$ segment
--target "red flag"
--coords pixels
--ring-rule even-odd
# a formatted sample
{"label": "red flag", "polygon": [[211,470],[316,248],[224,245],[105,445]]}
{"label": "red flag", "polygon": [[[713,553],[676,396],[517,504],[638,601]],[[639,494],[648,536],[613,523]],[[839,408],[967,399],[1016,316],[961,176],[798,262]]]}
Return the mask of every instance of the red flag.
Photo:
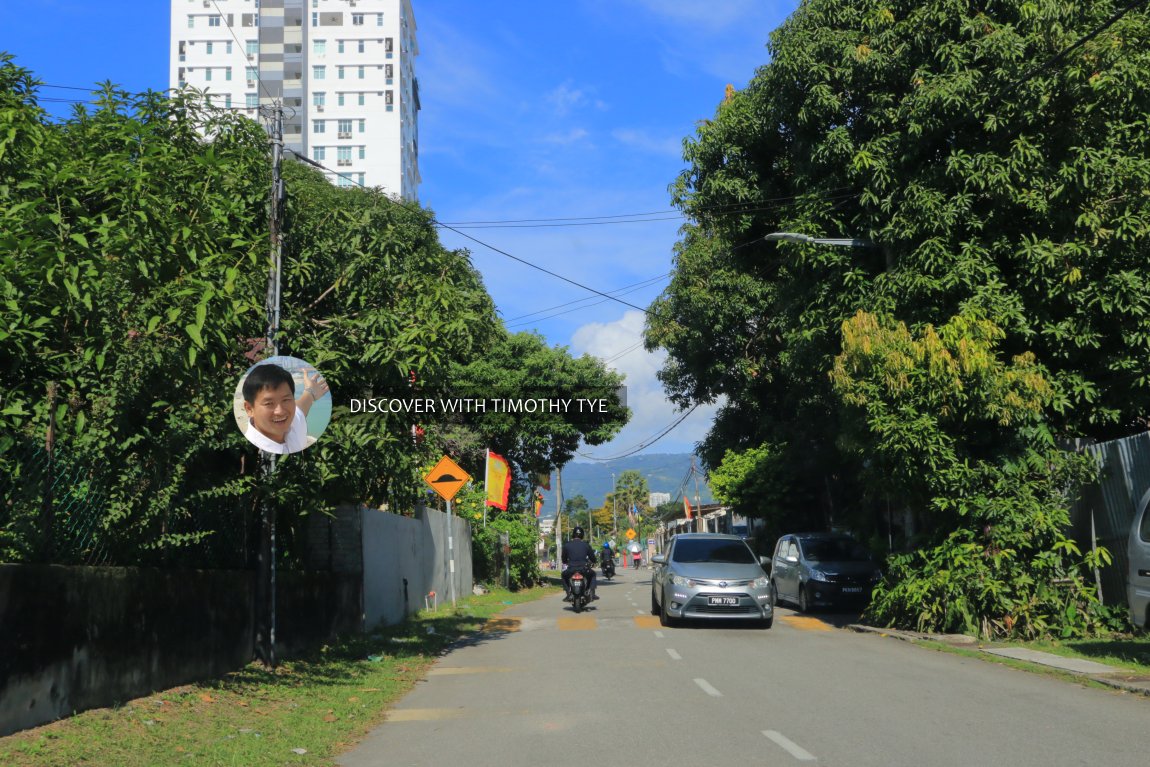
{"label": "red flag", "polygon": [[485,473],[486,499],[486,505],[495,507],[505,511],[507,507],[508,497],[511,480],[510,471],[508,463],[503,457],[488,450],[487,457],[487,464]]}
{"label": "red flag", "polygon": [[684,504],[684,508],[687,520],[692,520],[692,510],[688,500],[685,495],[683,499]]}

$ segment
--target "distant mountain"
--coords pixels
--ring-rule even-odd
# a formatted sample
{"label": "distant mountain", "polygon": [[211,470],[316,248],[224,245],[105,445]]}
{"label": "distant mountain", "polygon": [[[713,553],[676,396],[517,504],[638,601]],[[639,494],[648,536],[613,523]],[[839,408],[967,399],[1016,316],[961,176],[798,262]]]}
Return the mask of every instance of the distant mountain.
{"label": "distant mountain", "polygon": [[[613,488],[612,473],[616,478],[626,470],[638,470],[646,479],[650,491],[669,493],[672,501],[680,500],[685,492],[694,506],[696,489],[694,476],[687,480],[690,474],[692,454],[648,454],[604,462],[573,462],[566,465],[562,473],[562,487],[564,501],[582,494],[592,508],[600,508]],[[556,509],[556,475],[553,471],[551,478],[551,491],[543,490],[544,500],[542,516],[553,516]],[[706,484],[696,459],[699,497],[702,503],[711,503],[715,500]]]}

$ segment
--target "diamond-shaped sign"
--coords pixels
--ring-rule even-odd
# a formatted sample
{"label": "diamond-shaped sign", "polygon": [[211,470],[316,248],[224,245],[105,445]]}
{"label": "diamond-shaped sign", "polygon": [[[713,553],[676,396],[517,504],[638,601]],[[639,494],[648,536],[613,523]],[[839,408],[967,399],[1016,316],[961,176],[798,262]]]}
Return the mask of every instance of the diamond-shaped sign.
{"label": "diamond-shaped sign", "polygon": [[447,501],[451,501],[458,492],[472,478],[466,472],[447,456],[443,456],[433,469],[424,477],[425,481],[442,497]]}
{"label": "diamond-shaped sign", "polygon": [[630,540],[634,540],[637,536],[636,530],[630,528],[625,533],[626,537]]}

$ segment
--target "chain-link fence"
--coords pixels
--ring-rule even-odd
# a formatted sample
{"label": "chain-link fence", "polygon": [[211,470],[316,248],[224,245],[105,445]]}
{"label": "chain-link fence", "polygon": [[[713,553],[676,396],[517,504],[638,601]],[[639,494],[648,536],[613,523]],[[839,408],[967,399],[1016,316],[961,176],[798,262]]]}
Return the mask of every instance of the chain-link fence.
{"label": "chain-link fence", "polygon": [[251,493],[240,495],[203,493],[193,503],[174,498],[168,508],[147,521],[146,530],[116,514],[113,499],[117,477],[105,466],[75,460],[65,452],[25,443],[12,446],[0,460],[0,562],[41,562],[70,565],[105,566],[150,566],[218,569],[236,569],[252,566],[258,531]]}

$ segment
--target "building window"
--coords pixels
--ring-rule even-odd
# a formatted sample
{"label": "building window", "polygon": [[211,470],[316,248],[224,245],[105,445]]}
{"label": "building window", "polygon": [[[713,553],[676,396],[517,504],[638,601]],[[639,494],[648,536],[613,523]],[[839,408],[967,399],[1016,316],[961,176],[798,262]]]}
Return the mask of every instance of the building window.
{"label": "building window", "polygon": [[225,67],[225,80],[230,81],[232,80],[232,67]]}
{"label": "building window", "polygon": [[339,106],[345,106],[345,93],[339,92],[337,95],[337,102]]}
{"label": "building window", "polygon": [[226,41],[225,44],[225,52],[230,55],[232,52],[232,42],[230,41]]}
{"label": "building window", "polygon": [[358,159],[363,160],[365,159],[366,147],[361,144],[358,148]]}
{"label": "building window", "polygon": [[325,133],[325,121],[321,120],[313,120],[313,132],[318,134],[319,133]]}
{"label": "building window", "polygon": [[358,132],[363,133],[365,132],[365,128],[366,120],[361,118],[358,122]]}
{"label": "building window", "polygon": [[209,27],[219,27],[221,24],[221,17],[218,15],[211,15],[208,17]]}
{"label": "building window", "polygon": [[313,80],[322,80],[326,79],[326,67],[322,65],[313,66]]}
{"label": "building window", "polygon": [[326,40],[313,40],[313,54],[324,55],[326,54]]}
{"label": "building window", "polygon": [[258,40],[246,40],[246,53],[249,55],[258,55],[259,51],[259,45]]}
{"label": "building window", "polygon": [[352,179],[345,175],[338,175],[337,178],[337,187],[349,187],[353,186]]}
{"label": "building window", "polygon": [[213,54],[213,41],[206,41],[206,53],[209,55]]}
{"label": "building window", "polygon": [[225,94],[225,108],[231,109],[232,105],[232,94]]}
{"label": "building window", "polygon": [[318,106],[324,106],[326,102],[326,92],[313,92],[313,105]]}
{"label": "building window", "polygon": [[364,26],[364,13],[351,13],[352,23],[353,26]]}
{"label": "building window", "polygon": [[358,79],[364,79],[365,75],[365,67],[363,66],[359,66],[358,69]]}
{"label": "building window", "polygon": [[190,29],[195,27],[195,17],[189,14],[187,18],[188,22],[187,27]]}
{"label": "building window", "polygon": [[339,165],[350,165],[352,160],[351,159],[352,148],[347,146],[342,146],[337,148],[337,159]]}
{"label": "building window", "polygon": [[360,106],[364,106],[365,104],[365,94],[361,92],[358,95],[358,105]]}
{"label": "building window", "polygon": [[246,103],[246,107],[249,109],[253,109],[259,107],[259,101],[257,93],[248,93],[245,95]]}
{"label": "building window", "polygon": [[313,159],[317,161],[324,161],[326,158],[326,147],[322,146],[314,146],[313,149]]}
{"label": "building window", "polygon": [[352,129],[352,120],[348,119],[340,119],[337,126],[339,134],[347,134],[350,136]]}
{"label": "building window", "polygon": [[258,79],[258,71],[257,67],[250,66],[245,68],[246,79],[253,82]]}
{"label": "building window", "polygon": [[344,79],[345,75],[345,68],[341,66],[339,67],[338,68],[338,79]]}
{"label": "building window", "polygon": [[358,43],[358,52],[361,53],[365,53],[365,41],[363,40],[359,40]]}
{"label": "building window", "polygon": [[376,19],[377,27],[382,27],[383,23],[384,13],[376,13]]}
{"label": "building window", "polygon": [[212,68],[208,66],[205,70],[205,81],[212,81]]}
{"label": "building window", "polygon": [[345,53],[345,40],[338,40],[338,53],[342,54]]}
{"label": "building window", "polygon": [[311,27],[315,27],[319,26],[319,16],[318,12],[313,12],[311,15]]}

